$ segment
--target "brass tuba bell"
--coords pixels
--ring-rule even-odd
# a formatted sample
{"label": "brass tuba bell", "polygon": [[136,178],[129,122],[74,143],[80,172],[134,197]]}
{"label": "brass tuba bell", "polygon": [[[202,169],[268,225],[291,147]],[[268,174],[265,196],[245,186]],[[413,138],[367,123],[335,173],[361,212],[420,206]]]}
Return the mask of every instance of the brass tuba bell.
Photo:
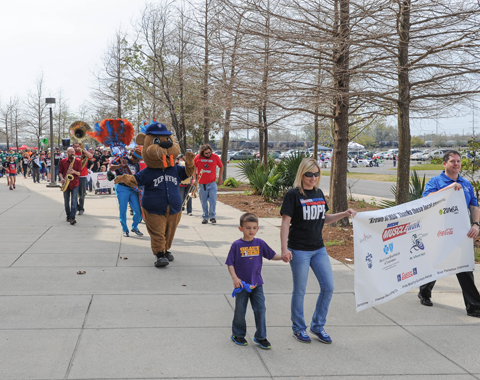
{"label": "brass tuba bell", "polygon": [[87,133],[88,132],[92,131],[92,129],[86,122],[80,121],[74,121],[69,128],[69,132],[71,140],[75,143],[83,143],[84,140],[88,138]]}
{"label": "brass tuba bell", "polygon": [[82,151],[82,155],[81,159],[82,165],[82,171],[88,162],[88,157],[83,153],[84,147],[84,142],[88,137],[87,133],[93,130],[86,122],[80,121],[74,121],[69,128],[70,137],[73,143],[79,143],[81,147]]}

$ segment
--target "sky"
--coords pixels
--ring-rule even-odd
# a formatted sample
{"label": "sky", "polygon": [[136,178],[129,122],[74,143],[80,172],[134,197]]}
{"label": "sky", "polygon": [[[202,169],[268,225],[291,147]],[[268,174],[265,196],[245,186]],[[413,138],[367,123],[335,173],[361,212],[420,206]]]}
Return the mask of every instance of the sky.
{"label": "sky", "polygon": [[[24,97],[35,89],[35,81],[43,71],[46,92],[44,97],[57,97],[60,88],[72,111],[77,111],[82,104],[89,100],[91,88],[94,84],[92,72],[101,65],[101,61],[109,43],[119,28],[129,29],[133,20],[137,18],[145,2],[132,0],[50,0],[46,1],[36,0],[0,0],[0,49],[2,56],[0,63],[0,102],[7,102],[14,96]],[[472,111],[466,109],[465,116],[435,120],[431,119],[411,119],[411,134],[422,136],[436,131],[438,122],[438,134],[468,133],[472,131]],[[480,135],[480,101],[475,116],[475,128]]]}
{"label": "sky", "polygon": [[136,19],[144,5],[143,1],[127,0],[50,0],[46,1],[36,0],[1,0],[0,5],[0,13],[2,17],[0,24],[0,49],[2,56],[0,63],[0,98],[2,102],[8,102],[10,98],[16,95],[23,98],[29,92],[35,90],[35,82],[43,70],[46,96],[55,97],[60,88],[68,100],[72,110],[77,110],[89,97],[94,82],[92,73],[96,67],[100,66],[103,55],[119,27],[130,28],[132,19]]}

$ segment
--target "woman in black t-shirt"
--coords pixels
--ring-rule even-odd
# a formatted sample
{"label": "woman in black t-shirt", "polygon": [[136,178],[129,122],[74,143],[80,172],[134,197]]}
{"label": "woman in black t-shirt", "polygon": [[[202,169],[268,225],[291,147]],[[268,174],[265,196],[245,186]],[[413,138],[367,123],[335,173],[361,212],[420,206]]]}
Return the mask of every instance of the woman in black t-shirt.
{"label": "woman in black t-shirt", "polygon": [[328,311],[334,288],[333,273],[329,258],[323,242],[322,231],[325,223],[329,224],[348,216],[354,217],[356,213],[352,208],[342,213],[332,214],[327,214],[328,208],[323,192],[318,188],[320,181],[320,167],[313,158],[304,158],[299,166],[293,188],[286,193],[281,210],[282,217],[281,232],[282,258],[285,262],[290,260],[293,279],[293,288],[291,304],[291,315],[293,334],[295,338],[301,342],[310,343],[310,338],[307,334],[303,308],[309,270],[311,266],[321,288],[310,327],[310,331],[318,337],[321,342],[329,344],[332,340],[324,328]]}

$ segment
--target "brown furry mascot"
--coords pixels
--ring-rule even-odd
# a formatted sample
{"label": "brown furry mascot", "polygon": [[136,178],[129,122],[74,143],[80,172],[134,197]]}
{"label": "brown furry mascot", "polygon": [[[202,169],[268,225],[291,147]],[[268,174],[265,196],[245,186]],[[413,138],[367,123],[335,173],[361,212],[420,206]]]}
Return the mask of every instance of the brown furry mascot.
{"label": "brown furry mascot", "polygon": [[186,167],[175,165],[175,159],[180,152],[179,146],[171,132],[162,124],[154,121],[146,129],[145,134],[139,134],[136,139],[137,145],[143,145],[142,156],[147,167],[134,175],[123,175],[116,178],[114,183],[122,183],[131,187],[144,186],[144,194],[142,202],[142,209],[144,213],[147,230],[151,238],[151,246],[153,253],[156,257],[155,266],[160,267],[168,265],[175,257],[168,251],[171,247],[177,226],[181,217],[182,200],[179,190],[180,182],[192,176],[194,172],[194,154],[188,151],[185,158]]}

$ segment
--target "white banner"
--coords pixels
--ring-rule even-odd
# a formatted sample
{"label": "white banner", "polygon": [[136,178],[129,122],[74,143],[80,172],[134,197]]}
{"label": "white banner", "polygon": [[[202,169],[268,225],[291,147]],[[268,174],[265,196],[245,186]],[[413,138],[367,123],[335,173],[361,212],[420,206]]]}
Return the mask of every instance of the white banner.
{"label": "white banner", "polygon": [[355,295],[357,312],[386,302],[421,285],[443,277],[461,272],[472,271],[474,267],[473,239],[466,237],[471,225],[463,191],[450,189],[424,198],[390,208],[376,211],[358,213],[353,220],[355,268]]}
{"label": "white banner", "polygon": [[115,184],[114,185],[114,181],[108,181],[107,176],[107,172],[100,172],[96,173],[91,173],[92,180],[93,186],[95,190],[113,188]]}

